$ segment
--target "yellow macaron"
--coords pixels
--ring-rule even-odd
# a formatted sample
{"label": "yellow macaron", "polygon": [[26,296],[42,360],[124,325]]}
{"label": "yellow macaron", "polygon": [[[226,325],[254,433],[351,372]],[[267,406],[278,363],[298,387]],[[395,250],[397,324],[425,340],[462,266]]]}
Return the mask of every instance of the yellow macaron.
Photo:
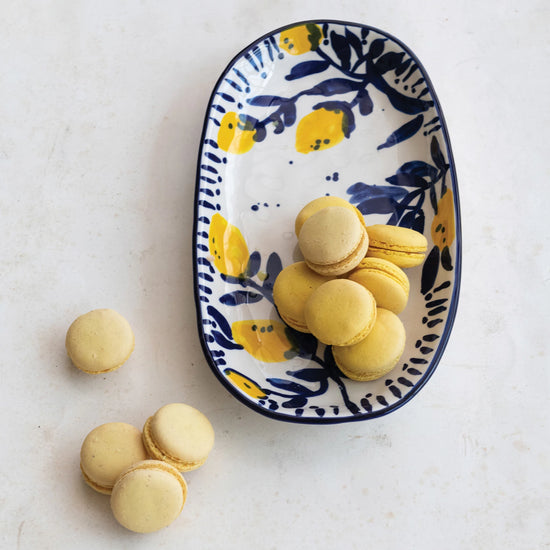
{"label": "yellow macaron", "polygon": [[203,465],[214,445],[214,430],[208,418],[198,410],[188,405],[181,403],[173,403],[162,406],[153,416],[148,418],[143,429],[143,439],[145,447],[151,457],[158,460],[162,460],[172,465],[180,471],[190,471],[198,468]]}
{"label": "yellow macaron", "polygon": [[300,211],[296,217],[295,222],[295,234],[298,236],[303,225],[306,220],[321,209],[331,206],[338,206],[348,208],[355,213],[362,224],[365,225],[365,221],[362,213],[353,205],[343,198],[336,196],[327,195],[315,199],[306,204]]}
{"label": "yellow macaron", "polygon": [[280,272],[275,281],[273,288],[273,299],[279,315],[284,322],[291,327],[301,332],[310,332],[305,321],[304,309],[306,301],[314,290],[332,278],[326,277],[310,269],[304,261],[300,261],[292,264],[286,267]]}
{"label": "yellow macaron", "polygon": [[364,338],[369,333],[373,326],[376,318],[376,303],[371,293],[360,284],[346,279],[333,279],[318,287],[310,296],[306,302],[304,312],[307,325],[312,334],[321,342],[328,345],[350,345]]}
{"label": "yellow macaron", "polygon": [[124,317],[112,309],[96,309],[78,317],[70,326],[67,332],[65,344],[68,356],[76,367],[89,374],[99,374],[114,371],[127,361],[134,349],[135,341],[134,335],[130,325]]}
{"label": "yellow macaron", "polygon": [[163,461],[151,460],[147,459],[131,466],[120,475],[113,488],[110,501],[112,511],[115,518],[121,525],[130,530],[139,533],[148,533],[156,531],[169,525],[178,517],[184,506],[187,495],[187,485],[183,477],[177,469]]}
{"label": "yellow macaron", "polygon": [[338,367],[348,378],[358,381],[368,381],[377,379],[383,376],[393,369],[401,357],[405,347],[406,335],[404,326],[399,317],[390,311],[382,308],[378,308],[375,323],[369,334],[362,340],[354,345],[344,346],[333,346],[332,350],[334,359]]}
{"label": "yellow macaron", "polygon": [[375,224],[366,227],[369,238],[369,248],[366,255],[370,257],[382,258],[387,260],[402,268],[407,268],[417,266],[424,261],[427,249],[427,238],[421,233],[411,229],[403,227],[389,225]]}
{"label": "yellow macaron", "polygon": [[332,206],[321,209],[306,220],[301,228],[298,238],[299,247],[308,266],[313,270],[325,276],[335,276],[342,275],[352,270],[365,257],[369,244],[368,236],[365,228],[351,209],[339,206]]}
{"label": "yellow macaron", "polygon": [[91,487],[102,494],[110,494],[117,478],[125,470],[134,463],[147,459],[148,455],[143,444],[141,431],[130,424],[119,422],[113,422],[100,425],[92,430],[85,438],[81,447],[80,458],[80,466],[85,482]]}
{"label": "yellow macaron", "polygon": [[387,260],[379,258],[369,257],[362,260],[358,266],[350,273],[346,277],[366,287],[373,295],[378,306],[391,311],[396,314],[401,313],[407,304],[410,287],[409,279],[404,271],[393,263]]}

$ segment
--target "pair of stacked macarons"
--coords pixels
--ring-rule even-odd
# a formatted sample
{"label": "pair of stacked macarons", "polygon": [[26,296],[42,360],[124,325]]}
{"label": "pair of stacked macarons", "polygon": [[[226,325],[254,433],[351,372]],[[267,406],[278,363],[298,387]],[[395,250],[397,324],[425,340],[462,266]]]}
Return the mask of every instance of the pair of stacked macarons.
{"label": "pair of stacked macarons", "polygon": [[109,495],[112,512],[117,521],[129,530],[140,533],[152,532],[167,526],[177,518],[183,509],[187,496],[187,485],[182,473],[197,469],[204,464],[214,444],[214,430],[206,416],[195,408],[183,403],[172,403],[162,407],[147,419],[142,432],[131,424],[120,422],[102,424],[91,431],[83,441],[80,454],[80,466],[85,482],[98,492]]}
{"label": "pair of stacked macarons", "polygon": [[367,226],[360,211],[341,197],[325,196],[314,200],[305,205],[296,217],[295,231],[304,260],[290,265],[281,271],[274,284],[273,298],[280,316],[289,326],[299,331],[311,333],[321,342],[331,346],[335,362],[343,373],[351,379],[362,381],[377,379],[391,370],[399,360],[404,350],[406,337],[404,326],[398,316],[407,304],[410,286],[408,278],[402,268],[418,266],[424,261],[428,241],[421,233],[402,227],[379,225]]}

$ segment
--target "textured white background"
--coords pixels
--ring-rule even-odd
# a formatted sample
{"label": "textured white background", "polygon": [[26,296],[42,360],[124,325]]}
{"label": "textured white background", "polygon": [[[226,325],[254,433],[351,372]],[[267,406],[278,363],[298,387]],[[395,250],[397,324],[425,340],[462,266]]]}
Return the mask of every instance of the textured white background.
{"label": "textured white background", "polygon": [[[5,549],[281,549],[535,549],[550,548],[549,313],[550,296],[549,189],[549,7],[546,1],[398,1],[334,0],[82,1],[25,2],[1,0],[0,5],[0,345],[2,428],[0,432],[0,548]],[[214,377],[202,355],[197,334],[192,286],[192,232],[194,183],[199,140],[209,95],[218,77],[232,57],[256,38],[285,24],[312,18],[334,18],[373,25],[398,37],[416,53],[430,75],[446,116],[457,166],[463,225],[463,284],[455,327],[439,369],[419,395],[398,411],[375,421],[320,427],[287,424],[265,418],[236,401]],[[108,497],[94,493],[80,479],[78,454],[83,437],[98,424],[116,420],[141,425],[161,404],[184,400],[209,415],[217,434],[216,447],[204,468],[188,474],[189,498],[181,517],[167,529],[144,537],[124,530],[111,517]],[[136,332],[136,350],[127,364],[116,373],[92,378],[71,367],[64,351],[64,333],[75,316],[98,307],[114,307],[128,318]]]}

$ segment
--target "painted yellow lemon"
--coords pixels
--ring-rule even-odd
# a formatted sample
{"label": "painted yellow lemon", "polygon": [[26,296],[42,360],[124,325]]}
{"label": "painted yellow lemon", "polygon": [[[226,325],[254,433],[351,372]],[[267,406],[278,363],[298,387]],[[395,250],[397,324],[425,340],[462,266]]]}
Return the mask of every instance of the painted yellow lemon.
{"label": "painted yellow lemon", "polygon": [[226,219],[217,212],[212,217],[210,225],[209,236],[209,250],[214,259],[214,265],[221,273],[237,277],[243,274],[246,269],[249,258],[249,254],[247,246],[243,236],[238,228],[228,223]]}
{"label": "painted yellow lemon", "polygon": [[254,137],[257,131],[253,129],[247,129],[241,122],[237,113],[233,112],[227,112],[222,118],[218,132],[217,141],[220,148],[225,151],[234,154],[242,154],[248,152],[253,146],[255,142]]}
{"label": "painted yellow lemon", "polygon": [[293,27],[282,32],[280,36],[279,46],[290,54],[293,55],[299,55],[317,49],[323,37],[322,29],[318,25],[312,24],[306,24]]}
{"label": "painted yellow lemon", "polygon": [[224,373],[233,384],[239,389],[249,396],[255,399],[263,399],[267,397],[265,393],[254,381],[231,368],[225,368]]}
{"label": "painted yellow lemon", "polygon": [[446,246],[450,246],[453,242],[455,237],[455,227],[453,194],[449,187],[438,202],[438,213],[434,217],[431,227],[431,233],[434,244],[441,250]]}
{"label": "painted yellow lemon", "polygon": [[268,320],[247,320],[234,322],[231,327],[234,340],[239,344],[242,345],[247,352],[260,361],[265,362],[282,362],[288,359],[287,355],[292,349],[292,344],[290,343],[286,334],[286,325],[279,321],[266,319]]}
{"label": "painted yellow lemon", "polygon": [[344,128],[347,123],[347,118],[345,114],[342,110],[329,110],[322,108],[313,111],[301,119],[297,127],[296,134],[296,151],[306,154],[315,151],[323,150],[334,146],[341,142],[344,138]]}

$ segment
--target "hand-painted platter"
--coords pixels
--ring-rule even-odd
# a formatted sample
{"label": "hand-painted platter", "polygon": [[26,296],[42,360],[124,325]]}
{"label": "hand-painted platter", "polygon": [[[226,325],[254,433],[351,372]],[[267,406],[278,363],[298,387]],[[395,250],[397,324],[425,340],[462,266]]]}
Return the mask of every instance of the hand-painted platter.
{"label": "hand-painted platter", "polygon": [[[233,395],[254,410],[275,419],[306,423],[331,423],[369,419],[389,413],[407,402],[425,385],[439,363],[453,325],[458,300],[461,262],[458,189],[449,139],[441,109],[428,75],[415,55],[399,40],[380,30],[365,25],[335,21],[311,21],[291,24],[258,39],[234,58],[218,80],[209,102],[203,131],[197,173],[194,230],[194,280],[199,333],[205,356],[214,374]],[[399,363],[389,374],[374,382],[355,382],[346,378],[335,366],[331,350],[310,336],[288,328],[277,315],[272,298],[273,283],[281,268],[300,259],[294,228],[295,215],[308,201],[324,195],[342,196],[360,209],[368,225],[380,223],[410,227],[426,235],[429,245],[424,265],[406,270],[411,282],[410,300],[401,317],[407,332],[407,346]]]}

